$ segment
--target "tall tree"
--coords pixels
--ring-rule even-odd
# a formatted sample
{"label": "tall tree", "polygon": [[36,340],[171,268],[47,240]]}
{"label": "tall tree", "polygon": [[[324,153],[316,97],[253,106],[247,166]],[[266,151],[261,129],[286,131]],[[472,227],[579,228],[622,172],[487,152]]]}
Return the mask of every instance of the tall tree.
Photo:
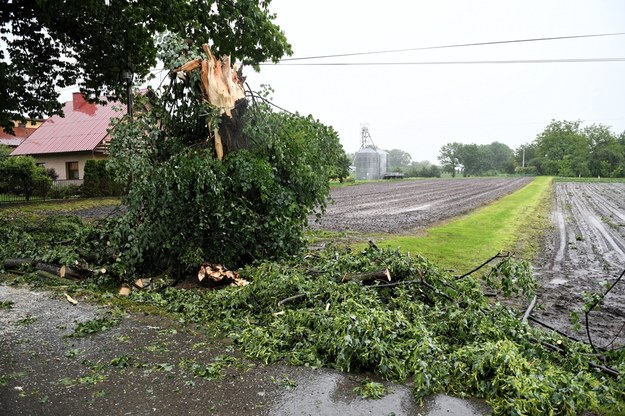
{"label": "tall tree", "polygon": [[589,167],[591,176],[612,177],[624,176],[623,163],[625,160],[625,146],[619,142],[617,138],[607,126],[594,124],[583,129],[584,134],[588,139],[590,143],[590,152]]}
{"label": "tall tree", "polygon": [[443,171],[446,172],[451,173],[454,178],[460,165],[460,150],[463,146],[462,143],[457,142],[453,142],[445,145],[441,147],[438,158],[441,164]]}
{"label": "tall tree", "polygon": [[274,23],[275,15],[269,11],[270,0],[195,0],[22,0],[0,2],[0,114],[0,127],[12,131],[11,119],[40,118],[44,115],[60,114],[62,107],[58,101],[59,89],[78,83],[82,92],[93,99],[103,95],[113,98],[124,97],[126,86],[122,75],[127,71],[133,72],[139,82],[147,77],[157,61],[157,35],[161,33],[173,33],[184,39],[190,47],[198,47],[203,43],[209,43],[216,55],[231,55],[231,59],[255,66],[260,62],[268,60],[276,61],[284,55],[291,53],[291,48],[279,27]]}
{"label": "tall tree", "polygon": [[394,171],[400,171],[404,168],[409,166],[411,162],[412,158],[410,154],[402,150],[398,149],[392,149],[388,151],[388,166],[389,170]]}
{"label": "tall tree", "polygon": [[478,174],[482,173],[485,159],[482,157],[483,153],[482,148],[475,144],[467,144],[460,147],[458,153],[458,158],[461,165],[463,166],[462,171],[464,176],[478,175]]}
{"label": "tall tree", "polygon": [[588,167],[588,163],[590,156],[590,141],[583,133],[580,126],[582,121],[557,121],[553,120],[536,138],[536,143],[540,169],[540,173],[548,175],[571,176],[587,176],[591,173]]}
{"label": "tall tree", "polygon": [[499,172],[503,172],[509,170],[512,163],[514,157],[514,153],[512,149],[506,144],[495,141],[488,145],[490,151],[492,168]]}

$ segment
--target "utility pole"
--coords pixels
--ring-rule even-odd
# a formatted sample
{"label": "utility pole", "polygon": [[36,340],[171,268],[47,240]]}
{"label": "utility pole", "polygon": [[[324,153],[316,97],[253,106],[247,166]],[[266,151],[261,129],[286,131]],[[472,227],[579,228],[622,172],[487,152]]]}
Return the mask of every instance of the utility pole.
{"label": "utility pole", "polygon": [[132,95],[133,79],[134,75],[131,68],[130,70],[130,63],[128,68],[122,72],[122,79],[126,82],[127,90],[127,113],[131,121],[133,121],[133,99]]}

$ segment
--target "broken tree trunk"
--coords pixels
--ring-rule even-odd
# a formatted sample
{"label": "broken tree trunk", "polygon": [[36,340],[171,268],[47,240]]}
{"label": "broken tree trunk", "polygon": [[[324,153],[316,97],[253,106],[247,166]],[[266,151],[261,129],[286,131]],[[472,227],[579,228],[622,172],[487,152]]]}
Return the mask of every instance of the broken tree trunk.
{"label": "broken tree trunk", "polygon": [[3,265],[5,269],[16,269],[21,267],[25,265],[33,266],[37,263],[35,260],[28,258],[7,258],[3,260]]}
{"label": "broken tree trunk", "polygon": [[243,85],[244,79],[240,71],[235,65],[231,67],[230,56],[223,56],[219,60],[213,55],[208,45],[204,44],[203,49],[207,57],[205,60],[197,59],[190,61],[173,71],[174,73],[189,72],[200,68],[201,86],[204,97],[209,103],[220,110],[221,119],[218,127],[213,132],[215,153],[218,159],[222,159],[224,155],[235,150],[248,147],[247,139],[243,133],[243,117],[247,107]]}
{"label": "broken tree trunk", "polygon": [[390,273],[388,269],[381,270],[370,272],[366,272],[354,274],[347,274],[343,277],[342,282],[353,281],[358,281],[364,284],[370,284],[377,280],[380,281],[391,282],[391,278]]}
{"label": "broken tree trunk", "polygon": [[222,265],[205,262],[200,267],[198,274],[198,280],[203,286],[207,286],[213,288],[227,286],[244,286],[250,283],[239,276],[237,272],[228,270]]}
{"label": "broken tree trunk", "polygon": [[83,279],[91,275],[93,272],[90,270],[79,268],[69,266],[65,266],[64,274],[66,277],[70,277],[76,279]]}
{"label": "broken tree trunk", "polygon": [[37,263],[35,266],[35,270],[39,271],[43,271],[51,274],[56,276],[57,277],[65,277],[65,267],[63,266],[59,267],[54,265],[43,263]]}

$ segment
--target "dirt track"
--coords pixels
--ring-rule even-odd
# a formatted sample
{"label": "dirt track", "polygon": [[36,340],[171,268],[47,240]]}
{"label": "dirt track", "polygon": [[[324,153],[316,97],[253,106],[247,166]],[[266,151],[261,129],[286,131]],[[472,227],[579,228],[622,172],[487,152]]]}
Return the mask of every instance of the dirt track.
{"label": "dirt track", "polygon": [[[555,203],[552,218],[555,227],[546,240],[546,246],[542,256],[535,264],[535,270],[540,286],[538,300],[544,309],[535,311],[534,315],[544,321],[586,341],[583,311],[584,293],[598,292],[602,293],[606,290],[600,283],[604,281],[613,282],[625,268],[625,183],[555,183]],[[613,341],[615,346],[625,345],[625,330],[621,331],[625,322],[625,277],[608,295],[601,310],[591,312],[590,319],[591,338],[601,347]],[[582,319],[582,331],[573,331],[569,318],[571,311],[576,311]]]}
{"label": "dirt track", "polygon": [[461,215],[517,190],[530,182],[531,178],[470,178],[466,179],[441,179],[372,183],[333,189],[331,194],[334,204],[330,204],[320,225],[311,221],[311,228],[338,231],[382,232],[395,233],[412,231],[430,226],[434,223]]}

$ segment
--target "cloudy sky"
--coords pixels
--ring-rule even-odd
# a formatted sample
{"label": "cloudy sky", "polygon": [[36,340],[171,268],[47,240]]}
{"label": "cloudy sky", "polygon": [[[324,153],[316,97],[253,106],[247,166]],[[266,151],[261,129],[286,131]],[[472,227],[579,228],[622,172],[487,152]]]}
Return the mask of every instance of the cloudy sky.
{"label": "cloudy sky", "polygon": [[[625,35],[462,47],[292,61],[288,64],[331,64],[348,63],[352,65],[315,65],[301,66],[282,64],[262,66],[258,74],[247,68],[248,81],[254,90],[266,83],[274,88],[273,101],[279,106],[305,115],[310,114],[336,129],[347,153],[359,150],[361,123],[367,123],[375,145],[384,149],[398,148],[411,154],[413,160],[436,162],[441,146],[452,141],[482,144],[500,141],[514,148],[532,141],[551,120],[577,120],[608,125],[619,133],[625,130],[625,62],[425,64],[429,62],[549,60],[603,58],[625,58]],[[429,1],[317,0],[309,2],[273,0],[270,7],[277,15],[277,20],[293,47],[293,58],[501,41],[625,32],[625,2],[618,0],[506,0],[433,0]],[[381,63],[388,65],[353,65],[353,63]]]}

